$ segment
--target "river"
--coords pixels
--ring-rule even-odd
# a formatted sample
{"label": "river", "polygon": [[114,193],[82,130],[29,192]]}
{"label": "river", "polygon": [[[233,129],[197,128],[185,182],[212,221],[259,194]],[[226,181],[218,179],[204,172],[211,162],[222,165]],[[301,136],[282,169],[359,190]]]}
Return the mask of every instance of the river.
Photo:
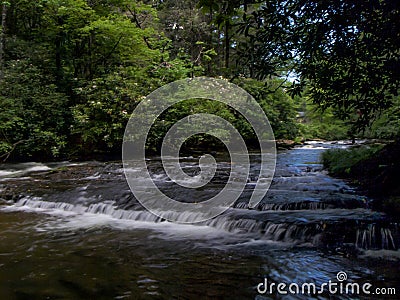
{"label": "river", "polygon": [[[348,282],[363,284],[367,282],[374,287],[393,288],[400,294],[399,252],[400,241],[399,226],[383,214],[369,209],[369,199],[341,180],[328,176],[319,162],[320,154],[328,148],[348,146],[344,143],[311,143],[278,153],[276,173],[270,190],[256,209],[247,209],[247,203],[260,166],[259,155],[251,155],[251,176],[244,192],[232,208],[214,219],[195,225],[169,223],[146,211],[135,201],[125,180],[121,162],[37,163],[3,164],[0,168],[0,197],[5,199],[0,207],[0,299],[311,299],[361,299],[358,294],[331,295],[326,289],[319,295],[301,295],[261,294],[257,288],[262,282],[287,283],[313,283],[317,286],[337,279],[337,273],[346,272]],[[148,167],[157,185],[172,196],[201,200],[218,192],[229,177],[229,162],[222,155],[218,160],[217,174],[206,188],[197,189],[191,196],[175,189],[163,171],[160,159],[156,157],[148,160]],[[198,172],[196,157],[187,157],[181,163],[189,175]],[[375,295],[369,295],[369,299],[381,299]]]}

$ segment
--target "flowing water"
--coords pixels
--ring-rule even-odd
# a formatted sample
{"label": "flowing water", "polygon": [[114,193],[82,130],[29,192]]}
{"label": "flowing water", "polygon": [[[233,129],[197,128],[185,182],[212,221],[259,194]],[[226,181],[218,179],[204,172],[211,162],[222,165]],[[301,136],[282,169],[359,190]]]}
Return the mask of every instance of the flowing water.
{"label": "flowing water", "polygon": [[[382,214],[369,209],[370,200],[359,194],[342,180],[330,178],[321,168],[319,161],[320,154],[329,147],[347,147],[340,144],[310,143],[304,146],[279,153],[275,177],[268,193],[255,209],[248,209],[247,202],[256,181],[260,163],[259,155],[251,155],[251,174],[245,190],[233,207],[214,219],[194,225],[172,224],[144,210],[132,195],[125,180],[121,162],[56,163],[52,164],[28,163],[3,165],[0,170],[0,196],[5,199],[0,209],[0,299],[275,299],[309,299],[310,295],[260,295],[256,287],[267,278],[269,282],[298,283],[312,282],[318,285],[336,279],[336,273],[346,271],[349,282],[370,283],[375,287],[395,287],[400,294],[399,256],[400,237],[398,224]],[[230,166],[226,157],[220,155],[216,175],[208,186],[190,192],[169,181],[158,158],[148,159],[148,168],[157,186],[172,197],[189,202],[199,202],[219,192],[229,177]],[[186,173],[194,175],[198,172],[198,157],[186,157],[181,163]],[[182,221],[195,220],[197,215],[188,213],[179,216]],[[332,295],[324,291],[318,299],[332,299]],[[357,294],[333,297],[360,299]]]}

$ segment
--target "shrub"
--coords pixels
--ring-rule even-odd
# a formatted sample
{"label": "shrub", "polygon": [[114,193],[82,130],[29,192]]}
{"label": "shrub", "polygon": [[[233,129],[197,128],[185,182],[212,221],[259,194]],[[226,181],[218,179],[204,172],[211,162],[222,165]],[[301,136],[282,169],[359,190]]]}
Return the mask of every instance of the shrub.
{"label": "shrub", "polygon": [[355,147],[348,149],[332,149],[325,151],[322,155],[322,162],[325,168],[329,171],[330,174],[337,176],[344,176],[349,175],[352,171],[353,167],[360,162],[368,159],[375,155],[375,154],[384,147],[381,145],[364,145],[366,146]]}

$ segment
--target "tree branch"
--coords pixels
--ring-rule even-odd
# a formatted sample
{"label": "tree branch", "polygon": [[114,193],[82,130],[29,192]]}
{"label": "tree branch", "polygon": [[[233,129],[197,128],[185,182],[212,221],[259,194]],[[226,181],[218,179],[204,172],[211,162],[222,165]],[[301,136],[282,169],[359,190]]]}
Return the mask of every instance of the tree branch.
{"label": "tree branch", "polygon": [[[128,4],[127,6],[126,6],[128,10],[132,16],[134,22],[139,29],[143,29],[141,24],[138,19],[136,10],[134,10],[132,11]],[[153,48],[148,40],[148,38],[147,37],[143,37],[143,39],[147,46],[150,50],[153,50]]]}
{"label": "tree branch", "polygon": [[2,161],[3,163],[7,161],[7,160],[18,145],[27,141],[29,140],[21,140],[19,141],[18,141],[12,145],[12,149],[9,151],[0,156],[0,159],[4,159]]}
{"label": "tree branch", "polygon": [[104,61],[109,58],[115,50],[119,44],[123,37],[123,35],[121,35],[118,40],[109,53],[105,55],[100,59],[99,59],[95,62],[95,66],[96,65],[102,61],[106,62]]}

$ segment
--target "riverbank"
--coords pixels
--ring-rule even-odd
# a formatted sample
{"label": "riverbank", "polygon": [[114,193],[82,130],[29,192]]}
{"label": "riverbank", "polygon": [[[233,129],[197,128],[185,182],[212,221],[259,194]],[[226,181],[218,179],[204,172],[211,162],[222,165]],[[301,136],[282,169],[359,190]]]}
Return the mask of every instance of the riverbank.
{"label": "riverbank", "polygon": [[400,214],[400,186],[399,182],[400,174],[400,141],[385,144],[378,143],[354,147],[350,149],[338,149],[330,150],[323,154],[323,162],[324,166],[329,172],[333,176],[339,177],[350,181],[360,189],[375,200],[372,203],[373,208],[379,210],[383,211],[394,217],[399,218]]}

